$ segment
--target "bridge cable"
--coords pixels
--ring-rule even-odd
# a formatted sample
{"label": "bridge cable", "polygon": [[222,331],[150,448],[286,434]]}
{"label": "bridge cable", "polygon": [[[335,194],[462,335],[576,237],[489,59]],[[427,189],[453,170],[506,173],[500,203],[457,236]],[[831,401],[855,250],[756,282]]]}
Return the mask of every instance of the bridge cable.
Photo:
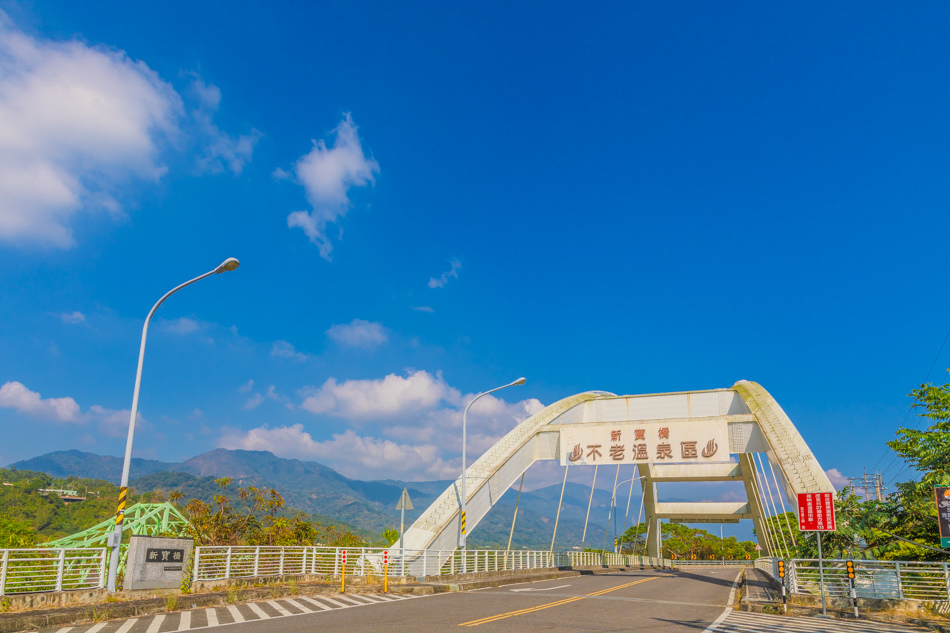
{"label": "bridge cable", "polygon": [[618,463],[616,473],[614,486],[610,504],[609,505],[605,534],[603,550],[606,552],[606,546],[610,528],[610,523],[611,511],[613,513],[616,524],[616,487],[619,479],[620,466]]}
{"label": "bridge cable", "polygon": [[632,498],[632,492],[635,481],[638,479],[639,473],[638,465],[634,465],[634,477],[630,481],[630,488],[628,496],[628,502],[626,508],[625,516],[624,520],[623,529],[621,533],[621,539],[626,532],[629,518],[629,511]]}
{"label": "bridge cable", "polygon": [[[644,507],[645,495],[645,486],[643,482],[643,478],[641,478],[641,498],[640,509],[638,513],[637,524],[639,526],[643,512]],[[644,545],[646,544],[646,540],[644,540]]]}
{"label": "bridge cable", "polygon": [[769,500],[771,501],[772,509],[777,529],[787,556],[790,557],[790,553],[780,521],[778,517],[777,508],[776,504],[772,495],[772,489],[762,462],[761,452],[758,456],[761,469],[763,482],[764,482],[768,491]]}
{"label": "bridge cable", "polygon": [[765,541],[766,545],[772,553],[773,549],[769,534],[768,523],[765,517],[766,513],[762,505],[755,471],[756,469],[754,458],[752,454],[748,454],[748,460],[752,467],[749,473],[751,481],[751,487],[754,497],[751,501],[755,503],[758,508],[764,524],[760,538]]}
{"label": "bridge cable", "polygon": [[[765,507],[765,512],[769,515],[766,519],[766,523],[769,527],[769,535],[776,550],[781,554],[782,550],[779,546],[779,540],[776,534],[775,526],[772,522],[772,518],[775,513],[769,509],[769,500],[765,497],[765,493],[760,490],[767,486],[764,475],[759,474],[758,466],[756,466],[755,475],[759,482],[760,493],[762,496],[762,503]],[[754,465],[756,455],[752,454],[752,462]]]}
{"label": "bridge cable", "polygon": [[508,543],[505,556],[505,563],[507,566],[507,561],[511,546],[516,519],[517,517],[523,483],[525,475],[523,471],[520,482],[516,502]]}
{"label": "bridge cable", "polygon": [[586,541],[586,535],[588,524],[591,506],[594,493],[594,488],[596,481],[599,465],[595,465],[594,477],[593,478],[591,491],[589,503],[585,520],[585,524],[583,532],[582,541],[582,551]]}
{"label": "bridge cable", "polygon": [[554,532],[552,536],[551,546],[551,550],[553,553],[559,518],[562,505],[564,493],[566,485],[569,463],[565,467],[563,482],[554,526]]}
{"label": "bridge cable", "polygon": [[780,487],[770,459],[765,459],[769,464],[771,473],[776,486],[776,490],[783,509],[783,514],[787,526],[789,530],[789,535],[793,546],[797,547],[797,540],[791,526],[784,500],[783,494],[785,491],[780,489]]}

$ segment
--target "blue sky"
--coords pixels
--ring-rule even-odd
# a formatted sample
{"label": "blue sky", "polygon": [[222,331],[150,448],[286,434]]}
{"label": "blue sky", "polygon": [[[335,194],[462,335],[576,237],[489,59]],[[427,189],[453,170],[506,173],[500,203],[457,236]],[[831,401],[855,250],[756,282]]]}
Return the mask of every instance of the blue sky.
{"label": "blue sky", "polygon": [[[257,448],[324,462],[355,478],[433,479],[458,472],[460,409],[469,395],[525,375],[528,384],[504,392],[472,415],[472,446],[477,453],[541,405],[589,389],[628,394],[726,387],[743,378],[758,381],[782,403],[824,466],[849,476],[880,468],[890,483],[901,469],[882,445],[907,418],[908,392],[925,379],[950,325],[950,298],[946,290],[950,147],[949,8],[944,4],[566,3],[370,3],[272,7],[265,3],[0,3],[0,365],[0,464],[70,447],[118,456],[123,449],[142,320],[161,293],[234,255],[243,265],[180,292],[161,307],[149,335],[135,453],[175,461],[221,446]],[[950,355],[944,348],[929,379],[943,382]],[[556,474],[541,469],[534,484],[555,483]]]}

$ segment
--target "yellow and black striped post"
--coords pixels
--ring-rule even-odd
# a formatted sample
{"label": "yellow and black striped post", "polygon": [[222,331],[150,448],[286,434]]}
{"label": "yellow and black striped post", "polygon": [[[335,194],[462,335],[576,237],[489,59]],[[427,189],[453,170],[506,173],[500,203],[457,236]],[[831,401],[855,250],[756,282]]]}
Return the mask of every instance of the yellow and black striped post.
{"label": "yellow and black striped post", "polygon": [[120,528],[124,520],[124,513],[127,501],[127,494],[128,488],[123,486],[120,490],[117,512],[116,519],[116,526]]}
{"label": "yellow and black striped post", "polygon": [[463,511],[461,511],[461,533],[464,534],[466,533],[466,513],[463,509]]}

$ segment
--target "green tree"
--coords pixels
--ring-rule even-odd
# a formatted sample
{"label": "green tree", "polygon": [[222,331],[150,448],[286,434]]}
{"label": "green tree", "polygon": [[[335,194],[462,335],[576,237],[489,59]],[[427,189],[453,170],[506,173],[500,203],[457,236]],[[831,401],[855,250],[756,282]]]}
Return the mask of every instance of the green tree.
{"label": "green tree", "polygon": [[395,542],[399,540],[400,535],[399,531],[393,528],[386,528],[382,533],[382,537],[388,546],[392,546]]}
{"label": "green tree", "polygon": [[940,544],[934,486],[950,486],[950,382],[942,385],[923,384],[908,395],[915,399],[911,407],[929,424],[925,430],[901,427],[888,446],[920,475],[919,479],[897,483],[897,492],[883,501],[871,501],[864,504],[862,517],[867,549],[878,558],[894,560],[924,560],[941,561],[950,559],[949,555],[919,546],[914,543],[939,549]]}

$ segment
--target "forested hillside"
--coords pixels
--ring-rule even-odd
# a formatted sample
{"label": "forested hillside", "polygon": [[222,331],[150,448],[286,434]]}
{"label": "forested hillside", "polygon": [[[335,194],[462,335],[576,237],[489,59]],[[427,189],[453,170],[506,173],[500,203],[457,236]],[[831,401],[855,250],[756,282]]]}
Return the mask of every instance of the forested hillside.
{"label": "forested hillside", "polygon": [[[105,481],[75,477],[57,478],[47,474],[33,471],[0,469],[0,507],[2,511],[0,518],[0,547],[25,547],[51,540],[81,531],[115,515],[118,496],[118,487]],[[59,489],[74,490],[87,497],[85,501],[66,503],[56,494],[42,495],[39,489]],[[166,499],[161,493],[147,492],[143,494],[133,494],[130,499],[130,505],[139,501],[160,502]]]}

